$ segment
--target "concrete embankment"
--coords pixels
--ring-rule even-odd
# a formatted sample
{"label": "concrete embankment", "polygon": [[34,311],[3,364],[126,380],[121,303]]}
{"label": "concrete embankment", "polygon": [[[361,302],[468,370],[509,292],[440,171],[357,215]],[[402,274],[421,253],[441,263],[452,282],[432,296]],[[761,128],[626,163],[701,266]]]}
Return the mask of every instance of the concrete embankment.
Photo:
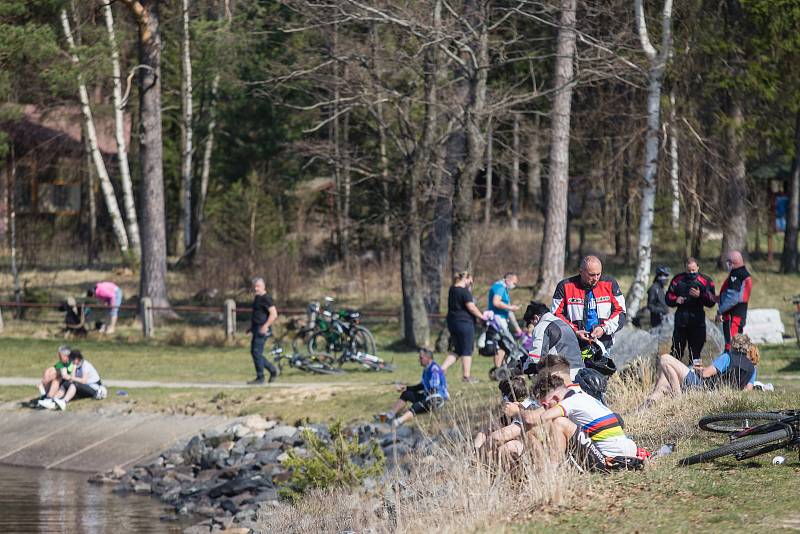
{"label": "concrete embankment", "polygon": [[0,412],[0,464],[76,471],[91,473],[106,471],[118,466],[128,468],[137,463],[146,462],[177,442],[208,429],[220,428],[230,421],[226,418],[217,416],[174,416],[158,414],[105,414],[81,412],[34,410]]}

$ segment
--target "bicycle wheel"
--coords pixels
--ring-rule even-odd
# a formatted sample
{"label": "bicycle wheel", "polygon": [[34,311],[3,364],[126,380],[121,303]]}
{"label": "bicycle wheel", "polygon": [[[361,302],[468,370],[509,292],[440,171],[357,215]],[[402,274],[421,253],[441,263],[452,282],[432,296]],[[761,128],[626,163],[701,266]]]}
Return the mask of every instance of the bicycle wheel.
{"label": "bicycle wheel", "polygon": [[298,354],[302,351],[308,349],[308,345],[309,341],[313,334],[314,334],[315,330],[310,328],[301,328],[297,333],[292,339],[291,346],[293,354]]}
{"label": "bicycle wheel", "polygon": [[344,370],[340,368],[335,368],[323,363],[319,362],[310,362],[305,365],[303,370],[316,374],[331,375],[339,375],[344,373]]}
{"label": "bicycle wheel", "polygon": [[355,330],[354,336],[355,350],[369,354],[376,354],[376,346],[374,338],[369,330],[361,326],[357,326]]}
{"label": "bicycle wheel", "polygon": [[779,420],[786,418],[789,415],[778,412],[740,412],[736,413],[719,414],[702,417],[699,422],[699,427],[703,430],[711,432],[724,433],[728,434],[755,427],[762,424]]}
{"label": "bicycle wheel", "polygon": [[792,431],[789,429],[781,429],[761,435],[748,436],[733,441],[720,447],[694,455],[690,456],[679,461],[679,465],[686,466],[708,461],[729,455],[733,455],[770,444],[777,444],[782,441],[788,441],[792,436]]}
{"label": "bicycle wheel", "polygon": [[334,344],[327,337],[325,333],[317,331],[312,334],[308,341],[308,353],[314,355],[323,353],[332,354],[334,351]]}

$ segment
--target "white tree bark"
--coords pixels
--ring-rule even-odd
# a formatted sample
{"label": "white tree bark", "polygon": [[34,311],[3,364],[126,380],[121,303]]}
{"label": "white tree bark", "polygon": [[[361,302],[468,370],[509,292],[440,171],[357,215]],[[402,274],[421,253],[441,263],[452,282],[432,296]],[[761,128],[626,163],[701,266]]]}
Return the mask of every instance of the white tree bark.
{"label": "white tree bark", "polygon": [[512,230],[518,230],[519,226],[519,188],[520,166],[520,151],[519,128],[519,115],[514,112],[513,117],[512,150],[511,194],[511,216],[510,225]]}
{"label": "white tree bark", "polygon": [[133,191],[126,143],[124,133],[124,119],[122,95],[122,77],[111,3],[105,0],[101,0],[111,53],[113,81],[113,98],[115,122],[115,137],[117,146],[118,160],[123,196],[123,203],[127,225],[127,232],[131,251],[137,261],[141,258],[141,245],[138,222]]}
{"label": "white tree bark", "polygon": [[647,123],[641,206],[638,234],[638,262],[635,278],[626,300],[628,315],[634,318],[640,308],[650,274],[652,255],[652,244],[657,171],[659,152],[659,142],[658,135],[661,127],[660,108],[661,90],[667,62],[672,44],[671,33],[672,0],[665,0],[662,15],[662,40],[660,53],[655,49],[649,40],[644,13],[643,0],[635,0],[635,8],[638,33],[642,47],[650,63],[648,76]]}
{"label": "white tree bark", "polygon": [[540,145],[541,140],[539,116],[537,114],[529,131],[527,160],[528,162],[527,185],[527,191],[530,198],[538,205],[541,203],[541,168]]}
{"label": "white tree bark", "polygon": [[194,252],[195,256],[199,252],[202,242],[204,215],[204,209],[207,196],[210,179],[210,169],[215,137],[216,123],[216,103],[220,80],[220,76],[218,72],[212,80],[210,100],[208,107],[209,122],[207,135],[205,141],[201,172],[199,194],[196,204],[196,233],[194,245]]}
{"label": "white tree bark", "polygon": [[488,117],[487,126],[486,166],[486,184],[484,212],[484,226],[488,226],[491,220],[493,184],[493,130],[492,117]]}
{"label": "white tree bark", "polygon": [[181,59],[182,70],[181,85],[182,118],[181,123],[181,175],[182,209],[181,222],[183,245],[183,250],[188,250],[192,243],[192,178],[193,138],[193,101],[192,70],[190,38],[189,0],[182,0],[182,26]]}
{"label": "white tree bark", "polygon": [[[111,181],[109,176],[101,153],[98,146],[97,135],[89,102],[88,92],[82,77],[79,73],[79,97],[88,140],[90,147],[92,159],[98,174],[105,202],[111,219],[113,232],[121,251],[124,256],[128,254],[129,244],[125,228]],[[79,65],[79,59],[75,51],[75,42],[73,38],[66,9],[62,9],[60,15],[63,29],[70,53],[70,59],[73,64]]]}
{"label": "white tree bark", "polygon": [[576,0],[562,0],[560,24],[557,40],[557,52],[554,81],[555,91],[551,113],[551,137],[549,161],[548,202],[545,218],[544,233],[538,287],[535,300],[548,302],[557,284],[564,274],[566,241],[567,237],[567,206],[571,109],[571,100],[574,83],[574,58],[576,43]]}
{"label": "white tree bark", "polygon": [[675,107],[675,95],[673,90],[670,94],[670,125],[669,129],[670,143],[670,174],[671,196],[672,200],[671,209],[671,221],[672,227],[676,232],[679,228],[680,216],[680,194],[679,171],[678,136]]}

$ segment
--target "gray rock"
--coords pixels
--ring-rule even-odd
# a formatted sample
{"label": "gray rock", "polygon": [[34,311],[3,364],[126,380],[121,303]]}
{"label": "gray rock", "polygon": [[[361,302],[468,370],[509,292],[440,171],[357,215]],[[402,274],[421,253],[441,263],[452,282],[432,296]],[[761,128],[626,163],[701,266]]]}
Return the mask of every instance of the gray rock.
{"label": "gray rock", "polygon": [[222,442],[228,439],[228,435],[216,429],[212,429],[208,430],[204,433],[204,440],[206,445],[210,447],[215,448],[219,446]]}
{"label": "gray rock", "polygon": [[293,438],[297,434],[297,430],[295,427],[284,425],[279,425],[271,429],[264,434],[263,440],[268,441],[273,441],[278,440],[284,438]]}
{"label": "gray rock", "polygon": [[[711,321],[706,318],[706,342],[703,348],[702,354],[704,358],[709,359],[713,358],[720,354],[724,348],[724,339],[721,331],[720,326]],[[650,330],[651,335],[656,336],[658,343],[658,354],[668,353],[671,349],[675,315],[669,313],[658,327]],[[627,325],[623,332],[629,327]]]}
{"label": "gray rock", "polygon": [[194,464],[200,463],[202,457],[205,452],[206,448],[200,436],[194,436],[189,442],[183,452],[183,456],[186,462]]}
{"label": "gray rock", "polygon": [[273,449],[273,450],[257,452],[256,457],[256,461],[263,465],[272,464],[278,462],[278,457],[283,453],[278,449]]}
{"label": "gray rock", "polygon": [[134,485],[133,490],[135,493],[146,494],[150,494],[152,491],[151,484],[143,482],[138,482]]}
{"label": "gray rock", "polygon": [[748,335],[754,343],[760,344],[764,343],[779,344],[783,343],[784,326],[778,309],[749,309],[747,313],[746,325],[743,332]]}
{"label": "gray rock", "polygon": [[651,357],[657,355],[658,351],[658,338],[643,330],[637,328],[630,324],[626,324],[624,328],[615,336],[615,341],[610,351],[610,356],[616,365],[618,370],[623,368],[630,362],[639,357]]}

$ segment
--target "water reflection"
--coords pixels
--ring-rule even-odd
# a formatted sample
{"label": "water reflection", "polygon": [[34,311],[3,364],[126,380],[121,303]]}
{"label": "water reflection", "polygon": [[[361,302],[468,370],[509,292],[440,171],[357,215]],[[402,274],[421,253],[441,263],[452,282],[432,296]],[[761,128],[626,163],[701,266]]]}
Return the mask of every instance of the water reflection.
{"label": "water reflection", "polygon": [[125,533],[178,533],[188,524],[165,523],[159,519],[166,511],[156,499],[140,496],[122,496],[112,493],[110,486],[102,486],[86,483],[87,475],[82,473],[0,466],[0,533],[6,534],[19,533],[84,533],[88,534]]}

